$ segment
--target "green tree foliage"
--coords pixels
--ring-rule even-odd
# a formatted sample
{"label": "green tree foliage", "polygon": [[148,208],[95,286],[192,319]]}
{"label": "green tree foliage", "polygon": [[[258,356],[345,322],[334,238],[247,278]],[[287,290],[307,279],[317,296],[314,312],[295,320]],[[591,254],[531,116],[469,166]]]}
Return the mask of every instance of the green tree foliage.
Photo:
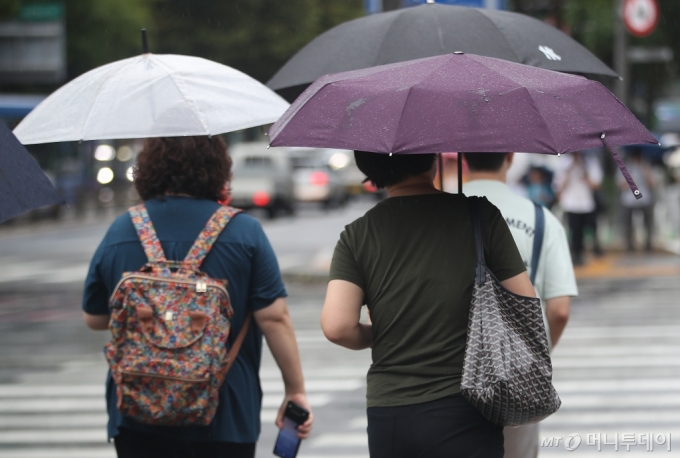
{"label": "green tree foliage", "polygon": [[153,52],[186,54],[204,57],[236,68],[262,81],[266,81],[290,57],[318,34],[339,23],[363,15],[362,0],[233,0],[225,1],[203,0],[149,0],[153,6],[154,28],[149,42]]}
{"label": "green tree foliage", "polygon": [[601,59],[611,66],[613,62],[614,18],[615,11],[614,0],[567,0],[565,6],[566,11],[565,18],[573,37]]}
{"label": "green tree foliage", "polygon": [[0,0],[0,20],[5,20],[14,18],[18,12],[21,6],[22,2],[21,0]]}
{"label": "green tree foliage", "polygon": [[140,29],[149,24],[151,20],[149,0],[65,0],[66,27],[67,33],[67,53],[69,77],[72,78],[96,67],[113,61],[133,56],[141,53]]}

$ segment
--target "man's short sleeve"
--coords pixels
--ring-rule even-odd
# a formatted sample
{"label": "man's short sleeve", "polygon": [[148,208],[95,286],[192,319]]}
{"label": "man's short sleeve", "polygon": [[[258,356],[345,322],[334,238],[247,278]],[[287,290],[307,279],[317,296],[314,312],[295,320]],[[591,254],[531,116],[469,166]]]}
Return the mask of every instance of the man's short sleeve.
{"label": "man's short sleeve", "polygon": [[574,296],[578,295],[578,291],[567,239],[564,229],[557,219],[546,211],[546,227],[544,243],[539,262],[539,275],[537,279],[542,277],[540,288],[541,293],[544,300],[565,296]]}
{"label": "man's short sleeve", "polygon": [[287,297],[287,293],[284,286],[276,256],[271,245],[259,223],[255,223],[251,229],[255,238],[251,277],[251,283],[249,295],[249,305],[251,310],[256,311],[264,308],[270,305],[278,298]]}
{"label": "man's short sleeve", "polygon": [[482,221],[483,232],[486,236],[485,243],[485,254],[487,266],[499,281],[504,281],[526,271],[526,267],[522,259],[513,237],[507,224],[497,207],[492,204],[485,198],[481,198],[480,212]]}
{"label": "man's short sleeve", "polygon": [[82,308],[84,312],[93,315],[105,315],[110,313],[108,305],[109,301],[109,292],[103,279],[100,270],[100,265],[104,256],[105,248],[105,238],[97,249],[91,261],[88,273],[86,278],[83,296]]}
{"label": "man's short sleeve", "polygon": [[335,248],[330,269],[329,280],[342,280],[350,282],[357,285],[366,293],[365,280],[358,265],[352,249],[351,240],[349,233],[350,229],[347,227],[341,234],[340,238]]}

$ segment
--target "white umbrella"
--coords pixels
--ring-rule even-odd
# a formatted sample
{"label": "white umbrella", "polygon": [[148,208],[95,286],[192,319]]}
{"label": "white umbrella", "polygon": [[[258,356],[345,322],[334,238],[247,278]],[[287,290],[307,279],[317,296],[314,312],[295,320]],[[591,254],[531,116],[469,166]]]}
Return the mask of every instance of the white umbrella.
{"label": "white umbrella", "polygon": [[285,112],[290,104],[256,80],[237,70],[202,58],[176,55],[156,55],[147,53],[139,56],[107,64],[84,74],[57,90],[36,107],[15,129],[14,133],[23,144],[30,144],[69,141],[199,135],[215,135],[274,122]]}

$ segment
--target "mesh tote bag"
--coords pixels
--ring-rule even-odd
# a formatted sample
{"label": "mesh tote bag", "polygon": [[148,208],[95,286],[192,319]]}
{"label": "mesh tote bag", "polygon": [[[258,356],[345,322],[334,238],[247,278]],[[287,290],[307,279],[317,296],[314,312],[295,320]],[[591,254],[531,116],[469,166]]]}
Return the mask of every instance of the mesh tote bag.
{"label": "mesh tote bag", "polygon": [[540,421],[559,409],[561,402],[552,384],[552,369],[548,343],[541,310],[540,299],[515,295],[504,288],[485,264],[482,232],[478,198],[469,198],[477,257],[476,277],[470,310],[461,386],[462,395],[493,423],[505,426],[518,426]]}

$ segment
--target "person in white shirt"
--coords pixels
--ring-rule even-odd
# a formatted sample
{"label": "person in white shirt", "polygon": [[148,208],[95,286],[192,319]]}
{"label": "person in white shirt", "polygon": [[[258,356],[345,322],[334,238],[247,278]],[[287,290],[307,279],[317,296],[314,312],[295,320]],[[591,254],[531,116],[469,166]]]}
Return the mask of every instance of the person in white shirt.
{"label": "person in white shirt", "polygon": [[[463,188],[464,194],[470,196],[484,196],[500,210],[508,225],[530,275],[536,225],[536,207],[532,201],[516,194],[506,184],[507,172],[513,160],[513,153],[464,153],[468,166],[468,181]],[[544,221],[544,235],[534,281],[534,286],[538,295],[542,300],[548,337],[552,347],[556,345],[568,321],[570,305],[570,297],[578,295],[577,287],[566,234],[558,219],[547,209],[543,207]],[[505,458],[529,458],[538,456],[539,438],[539,428],[537,423],[516,428],[505,428]]]}
{"label": "person in white shirt", "polygon": [[595,198],[595,193],[600,187],[603,177],[602,169],[597,158],[583,153],[572,153],[564,158],[564,168],[555,176],[555,184],[557,191],[558,201],[567,216],[567,220],[571,235],[573,260],[575,265],[583,265],[584,233],[585,228],[590,227],[593,233],[593,250],[596,256],[603,255],[599,243],[597,233],[597,204]]}

